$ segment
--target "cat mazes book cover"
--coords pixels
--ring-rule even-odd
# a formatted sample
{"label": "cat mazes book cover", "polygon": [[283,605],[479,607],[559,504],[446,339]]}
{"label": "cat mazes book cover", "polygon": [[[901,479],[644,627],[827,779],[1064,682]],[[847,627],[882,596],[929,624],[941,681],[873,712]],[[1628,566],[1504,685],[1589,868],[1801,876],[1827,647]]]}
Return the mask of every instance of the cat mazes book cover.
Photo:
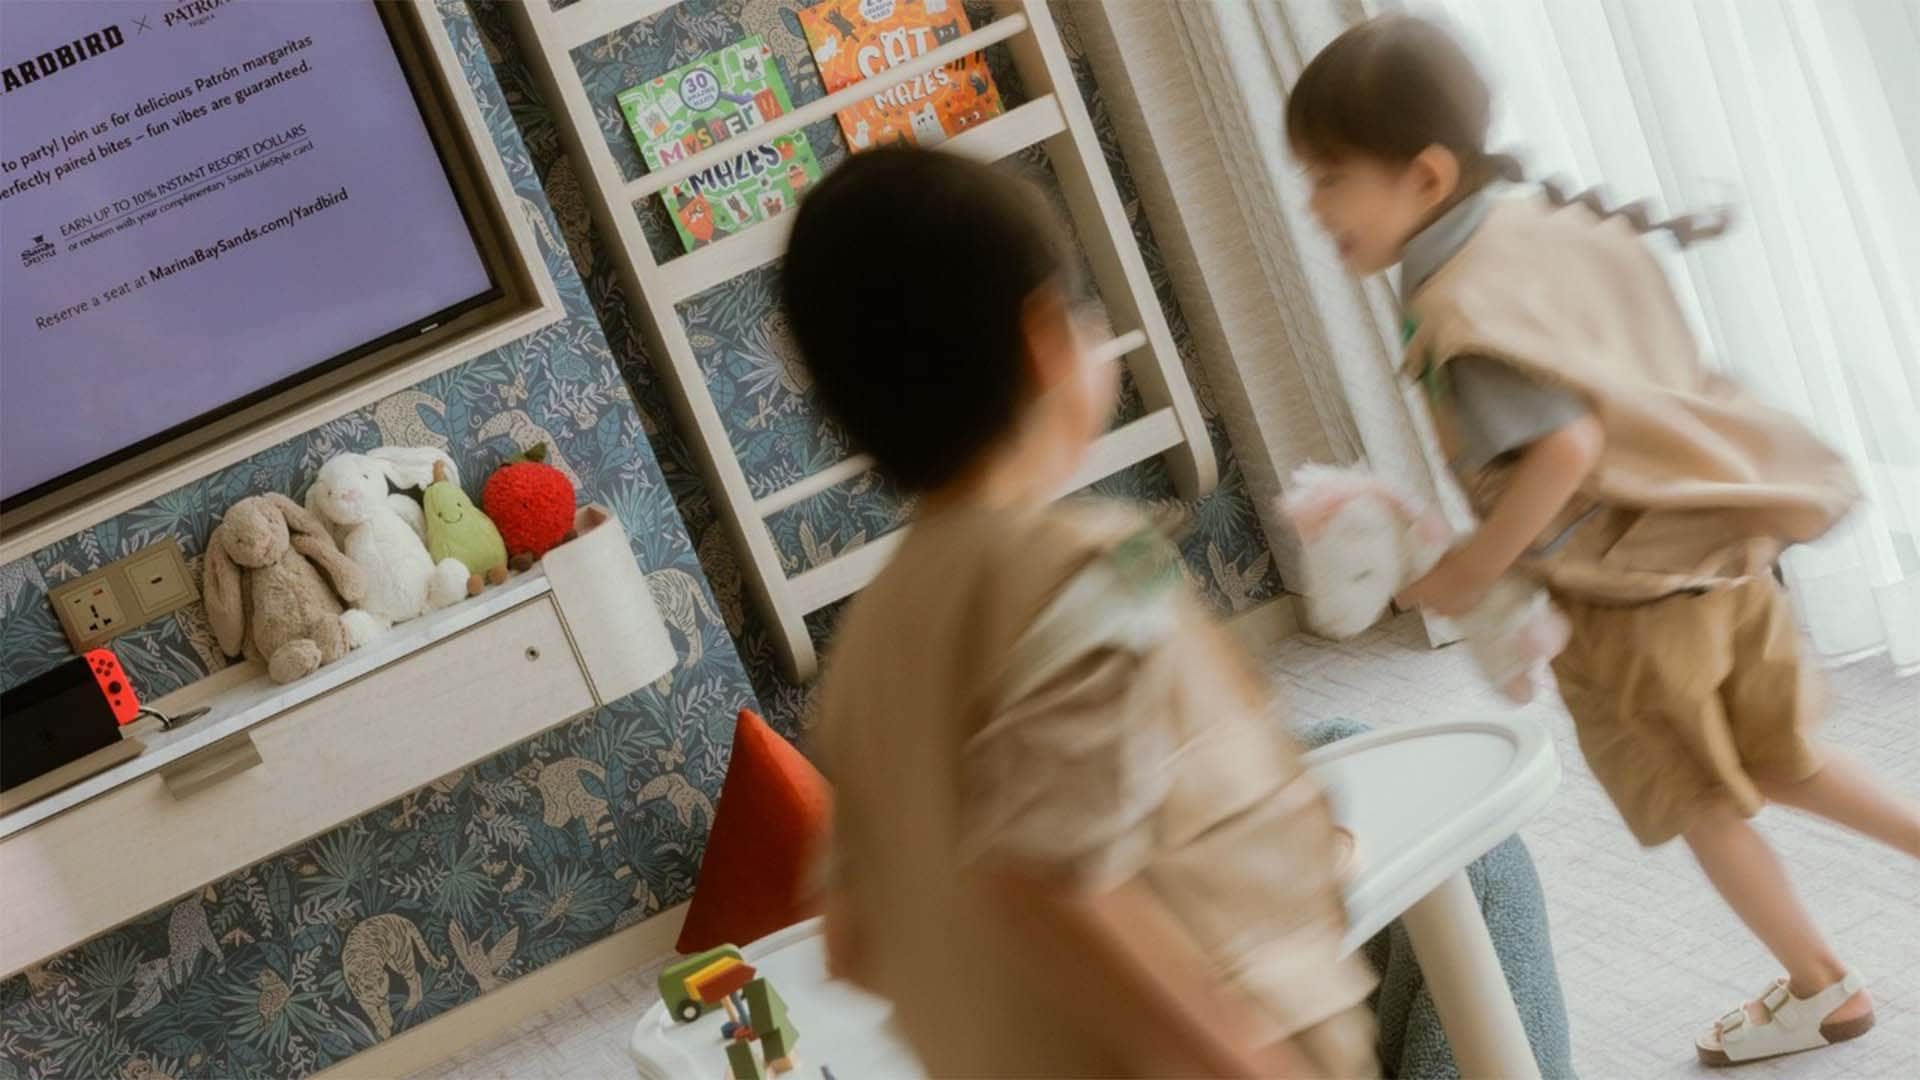
{"label": "cat mazes book cover", "polygon": [[[797,12],[828,94],[913,60],[970,32],[971,27],[959,0],[826,0]],[[983,54],[975,53],[841,111],[837,118],[854,151],[901,142],[929,147],[1000,114],[1003,105]]]}
{"label": "cat mazes book cover", "polygon": [[760,142],[750,132],[791,110],[787,87],[762,37],[753,36],[621,93],[616,97],[649,170],[657,171],[724,142],[737,148],[737,152],[661,193],[687,251],[736,233],[794,206],[801,192],[820,177],[821,169],[803,131]]}

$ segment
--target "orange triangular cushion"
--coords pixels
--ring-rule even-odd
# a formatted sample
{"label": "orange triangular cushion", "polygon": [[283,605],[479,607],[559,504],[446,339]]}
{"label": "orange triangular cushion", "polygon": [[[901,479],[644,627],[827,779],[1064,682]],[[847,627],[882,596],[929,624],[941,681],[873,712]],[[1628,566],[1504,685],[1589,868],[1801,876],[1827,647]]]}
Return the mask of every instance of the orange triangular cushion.
{"label": "orange triangular cushion", "polygon": [[689,955],[725,944],[744,945],[804,919],[812,912],[803,904],[802,887],[809,860],[829,825],[830,791],[824,778],[812,764],[750,709],[739,714],[730,760],[696,886],[676,949]]}

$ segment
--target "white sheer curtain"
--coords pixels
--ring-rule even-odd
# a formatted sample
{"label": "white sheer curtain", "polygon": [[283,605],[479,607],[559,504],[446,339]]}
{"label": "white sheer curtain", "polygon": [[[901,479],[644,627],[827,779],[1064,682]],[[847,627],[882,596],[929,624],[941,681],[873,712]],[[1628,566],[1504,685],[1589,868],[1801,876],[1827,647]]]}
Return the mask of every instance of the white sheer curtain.
{"label": "white sheer curtain", "polygon": [[1376,0],[1376,8],[1406,10],[1450,22],[1475,50],[1499,98],[1495,145],[1512,144],[1537,176],[1566,175],[1585,185],[1604,182],[1617,203],[1649,195],[1671,212],[1731,200],[1741,216],[1733,235],[1665,260],[1708,349],[1729,373],[1802,418],[1849,457],[1867,495],[1863,506],[1829,537],[1791,552],[1785,564],[1797,606],[1818,651],[1834,659],[1886,651],[1901,668],[1920,666],[1920,184],[1920,0]]}

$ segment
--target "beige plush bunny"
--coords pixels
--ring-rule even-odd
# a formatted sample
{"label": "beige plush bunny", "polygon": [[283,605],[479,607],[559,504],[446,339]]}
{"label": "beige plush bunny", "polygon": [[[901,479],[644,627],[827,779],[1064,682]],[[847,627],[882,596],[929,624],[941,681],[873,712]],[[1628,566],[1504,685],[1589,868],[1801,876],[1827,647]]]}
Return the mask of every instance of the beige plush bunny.
{"label": "beige plush bunny", "polygon": [[341,600],[357,604],[366,593],[362,571],[340,551],[321,521],[285,495],[269,494],[242,499],[229,509],[210,539],[205,570],[205,603],[218,644],[225,653],[265,661],[270,675],[277,683],[292,682],[345,655],[350,647]]}

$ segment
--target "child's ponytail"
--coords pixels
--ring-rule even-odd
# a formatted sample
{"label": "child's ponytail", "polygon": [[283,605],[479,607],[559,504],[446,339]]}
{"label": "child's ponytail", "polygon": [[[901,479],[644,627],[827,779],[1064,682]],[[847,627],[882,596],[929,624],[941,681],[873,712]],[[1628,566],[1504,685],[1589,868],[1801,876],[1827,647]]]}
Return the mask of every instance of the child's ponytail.
{"label": "child's ponytail", "polygon": [[[1308,161],[1335,161],[1352,155],[1403,165],[1431,146],[1445,147],[1461,162],[1461,194],[1501,179],[1521,184],[1530,180],[1517,157],[1485,150],[1492,112],[1489,89],[1463,48],[1438,25],[1410,16],[1388,15],[1366,21],[1339,36],[1309,63],[1289,94],[1286,112],[1286,134],[1296,155]],[[1564,183],[1551,178],[1540,185],[1554,205],[1582,204],[1603,218],[1622,217],[1641,233],[1666,231],[1683,247],[1724,234],[1733,219],[1730,208],[1722,206],[1653,222],[1644,201],[1616,208],[1607,205],[1598,187],[1575,193]]]}

